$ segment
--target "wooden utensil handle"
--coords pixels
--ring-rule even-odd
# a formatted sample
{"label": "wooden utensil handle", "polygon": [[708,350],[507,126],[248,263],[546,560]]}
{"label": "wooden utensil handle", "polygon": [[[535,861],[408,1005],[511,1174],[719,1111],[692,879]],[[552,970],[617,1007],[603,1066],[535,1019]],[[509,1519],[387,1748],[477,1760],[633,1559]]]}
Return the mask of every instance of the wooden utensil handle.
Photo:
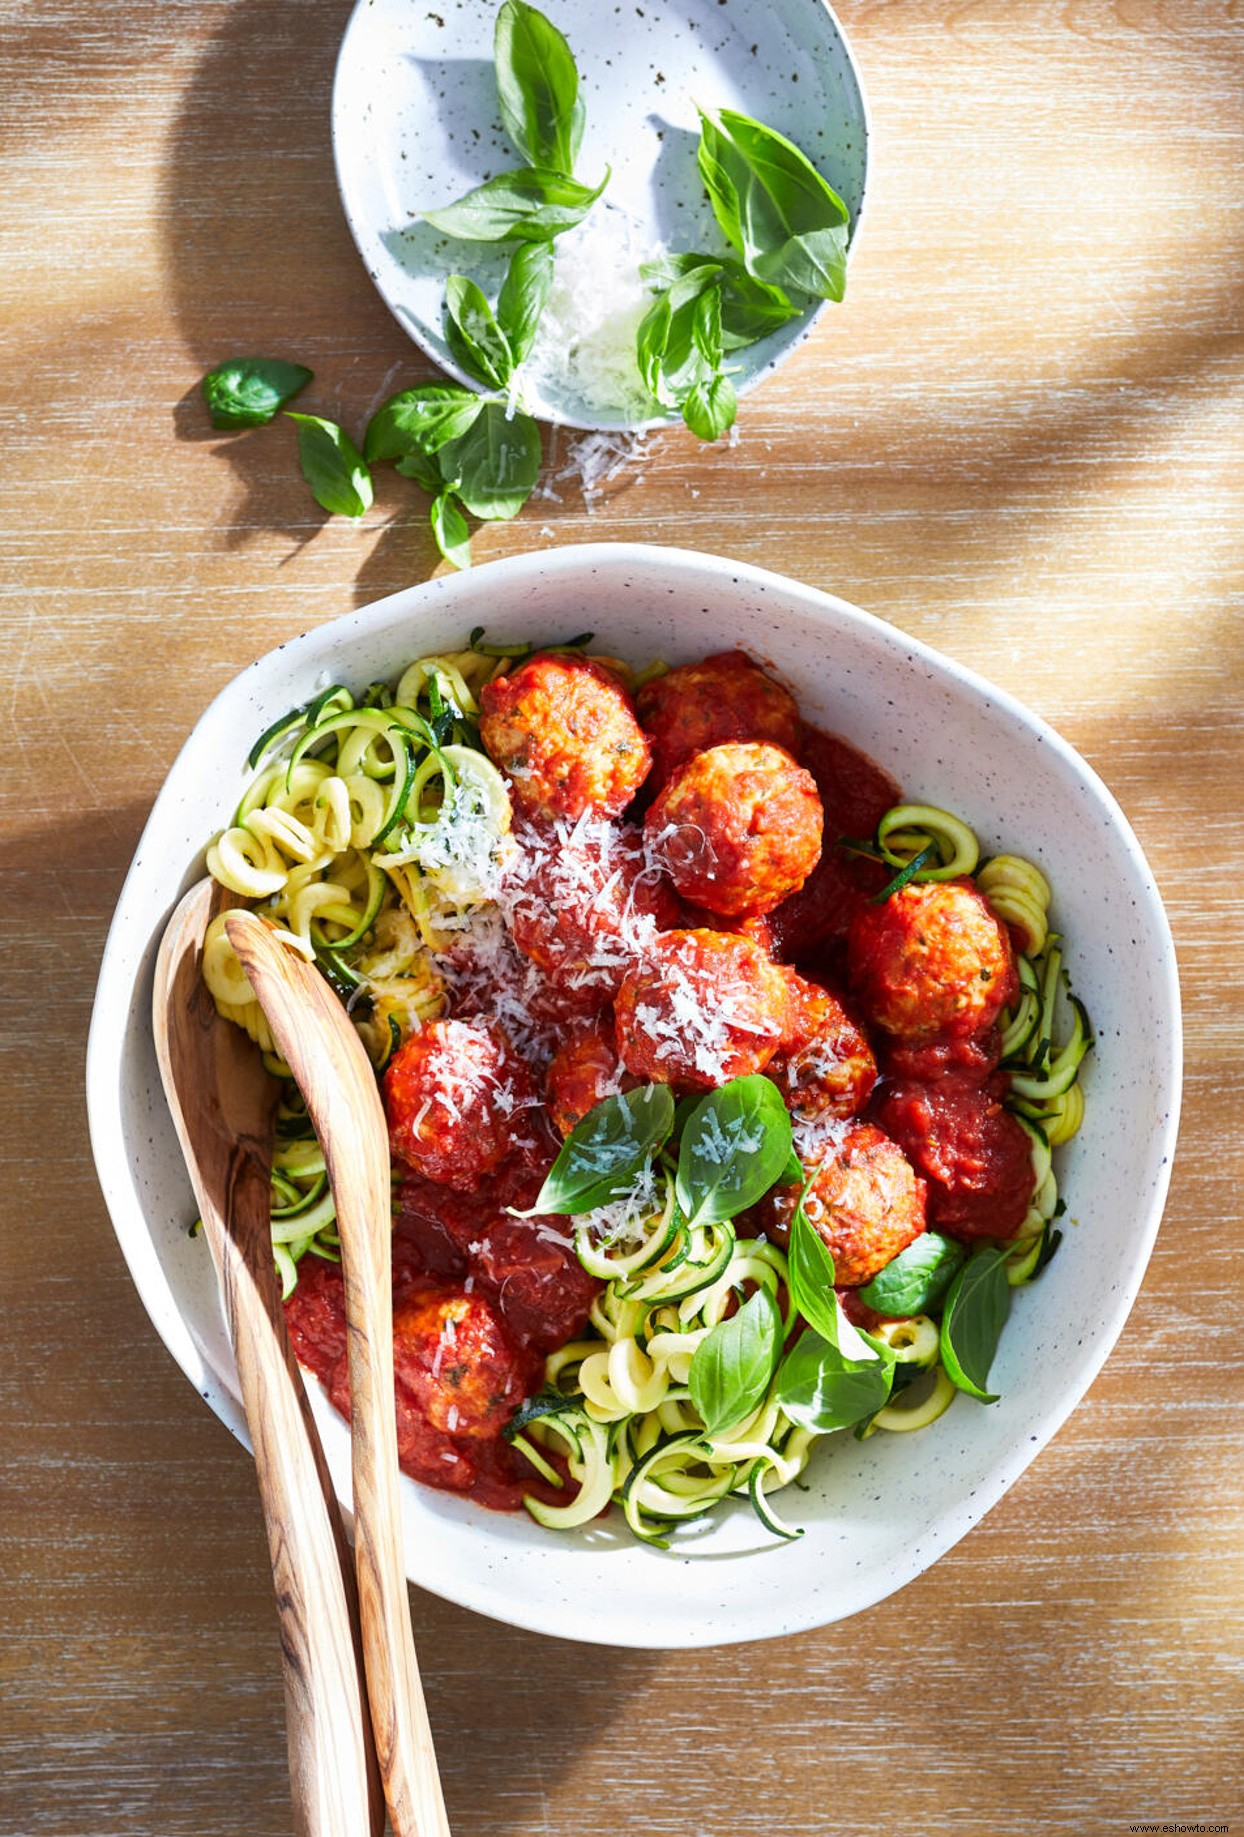
{"label": "wooden utensil handle", "polygon": [[250,912],[230,912],[225,928],[273,1031],[276,1045],[299,1085],[326,1159],[340,1235],[349,1338],[355,1541],[360,1613],[372,1725],[395,1837],[451,1837],[414,1647],[403,1557],[393,1374],[390,1175],[387,1131],[373,1068],[340,1003],[318,971],[275,940],[270,928]]}
{"label": "wooden utensil handle", "polygon": [[[255,1269],[255,1252],[271,1260],[270,1240],[258,1246],[223,1230],[208,1237],[219,1250],[217,1270],[255,1454],[256,1469],[264,1510],[280,1628],[291,1783],[298,1837],[377,1837],[384,1825],[384,1803],[369,1742],[358,1657],[351,1634],[350,1563],[340,1547],[325,1499],[332,1491],[302,1383],[285,1334],[275,1282],[267,1269]],[[231,1216],[236,1220],[268,1215],[268,1174],[249,1144],[240,1143],[229,1172]]]}

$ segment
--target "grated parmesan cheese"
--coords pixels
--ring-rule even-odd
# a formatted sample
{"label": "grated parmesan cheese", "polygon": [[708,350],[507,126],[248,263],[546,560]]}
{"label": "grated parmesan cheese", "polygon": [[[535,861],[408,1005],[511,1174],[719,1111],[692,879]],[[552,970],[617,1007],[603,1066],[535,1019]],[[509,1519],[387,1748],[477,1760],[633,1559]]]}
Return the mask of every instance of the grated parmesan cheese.
{"label": "grated parmesan cheese", "polygon": [[557,238],[554,280],[534,343],[523,365],[519,387],[526,396],[575,397],[588,409],[641,421],[655,411],[639,373],[635,348],[638,326],[652,302],[652,294],[639,276],[640,264],[663,253],[663,244],[641,244],[637,223],[628,213],[605,200],[576,227]]}

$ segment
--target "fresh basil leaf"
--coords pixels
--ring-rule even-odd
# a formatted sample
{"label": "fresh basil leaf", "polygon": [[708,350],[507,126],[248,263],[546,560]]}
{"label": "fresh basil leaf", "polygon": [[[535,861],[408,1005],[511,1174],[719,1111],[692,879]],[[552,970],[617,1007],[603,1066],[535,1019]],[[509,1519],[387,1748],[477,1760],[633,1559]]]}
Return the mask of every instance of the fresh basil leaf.
{"label": "fresh basil leaf", "polygon": [[509,240],[545,242],[580,223],[606,186],[610,173],[593,189],[553,170],[531,167],[498,175],[446,207],[421,213],[425,220],[444,233],[467,240],[498,242]]}
{"label": "fresh basil leaf", "polygon": [[965,1258],[965,1251],[960,1244],[933,1231],[925,1231],[903,1250],[859,1291],[861,1300],[879,1314],[891,1317],[905,1317],[928,1312],[940,1302]]}
{"label": "fresh basil leaf", "polygon": [[665,290],[672,286],[675,281],[701,269],[710,268],[715,272],[720,271],[722,265],[721,258],[694,253],[674,253],[668,252],[641,262],[639,269],[640,279],[653,290]]}
{"label": "fresh basil leaf", "polygon": [[479,394],[458,384],[429,384],[396,393],[374,413],[366,431],[362,453],[367,461],[398,460],[413,454],[429,455],[468,430],[483,405]]}
{"label": "fresh basil leaf", "polygon": [[697,1348],[690,1367],[689,1382],[691,1402],[704,1420],[707,1435],[714,1436],[746,1419],[761,1404],[773,1376],[782,1347],[782,1317],[770,1289],[760,1287],[734,1315],[715,1326]]}
{"label": "fresh basil leaf", "polygon": [[496,315],[516,363],[521,362],[529,353],[552,286],[555,260],[552,243],[522,243],[512,256],[499,296]]}
{"label": "fresh basil leaf", "polygon": [[792,1218],[788,1246],[788,1284],[792,1302],[801,1316],[818,1335],[848,1359],[865,1364],[879,1359],[878,1348],[860,1333],[845,1315],[835,1289],[836,1273],[832,1253],[806,1216],[802,1196]]}
{"label": "fresh basil leaf", "polygon": [[585,115],[574,58],[563,35],[541,12],[520,0],[505,0],[498,14],[494,37],[494,56],[499,107],[503,125],[517,149],[530,165],[572,175],[582,137]]}
{"label": "fresh basil leaf", "polygon": [[445,324],[447,341],[454,356],[463,367],[490,387],[503,388],[512,372],[515,361],[506,336],[497,322],[490,304],[476,282],[465,276],[454,274],[446,279]]}
{"label": "fresh basil leaf", "polygon": [[707,361],[697,337],[697,318],[700,300],[715,289],[716,271],[711,265],[690,270],[656,298],[638,327],[636,338],[637,363],[642,378],[651,395],[670,406],[679,406],[694,386],[711,381],[717,363]]}
{"label": "fresh basil leaf", "polygon": [[941,1324],[941,1356],[946,1372],[956,1386],[986,1403],[996,1401],[998,1394],[987,1391],[985,1387],[1003,1327],[1009,1315],[1012,1291],[1006,1275],[1007,1249],[984,1246],[976,1249],[954,1278],[947,1296]]}
{"label": "fresh basil leaf", "polygon": [[792,1151],[791,1118],[776,1084],[759,1073],[734,1079],[701,1099],[684,1125],[680,1147],[676,1188],[678,1201],[691,1226],[732,1219],[761,1197],[783,1170]]}
{"label": "fresh basil leaf", "polygon": [[674,1099],[667,1085],[645,1085],[602,1100],[583,1117],[565,1141],[532,1207],[533,1214],[579,1215],[624,1196],[667,1139],[673,1125]]}
{"label": "fresh basil leaf", "polygon": [[462,437],[443,446],[437,458],[441,473],[471,515],[484,520],[506,520],[518,514],[538,479],[542,455],[540,430],[532,417],[522,413],[507,414],[504,403],[486,402],[469,430]]}
{"label": "fresh basil leaf", "polygon": [[722,262],[720,279],[722,343],[726,352],[743,348],[759,340],[800,314],[803,309],[791,301],[780,288],[755,279],[740,262],[730,260]]}
{"label": "fresh basil leaf", "polygon": [[692,342],[707,368],[713,372],[720,366],[722,355],[721,324],[721,295],[717,286],[707,286],[695,301],[691,325]]}
{"label": "fresh basil leaf", "polygon": [[735,423],[738,410],[737,395],[728,377],[719,373],[708,382],[694,385],[682,403],[683,416],[687,426],[699,438],[706,441],[715,441]]}
{"label": "fresh basil leaf", "polygon": [[768,284],[818,298],[841,300],[845,290],[849,218],[846,206],[796,146],[774,130],[737,111],[723,110],[714,115],[701,111],[699,166],[717,221],[728,242],[740,252],[749,275]]}
{"label": "fresh basil leaf", "polygon": [[400,474],[413,480],[433,496],[438,496],[447,484],[452,485],[455,481],[446,481],[440,470],[436,456],[429,456],[419,452],[413,452],[396,461],[396,469]]}
{"label": "fresh basil leaf", "polygon": [[286,411],[287,417],[298,425],[298,445],[301,470],[318,503],[329,512],[355,518],[362,516],[372,503],[374,495],[370,474],[363,458],[347,433],[336,424],[318,417]]}
{"label": "fresh basil leaf", "polygon": [[260,357],[233,359],[209,372],[202,378],[201,389],[213,427],[227,431],[252,427],[268,423],[314,376],[310,369],[294,363]]}
{"label": "fresh basil leaf", "polygon": [[441,555],[458,569],[468,569],[471,563],[468,526],[460,505],[451,492],[445,490],[435,497],[430,510],[430,517],[432,532]]}
{"label": "fresh basil leaf", "polygon": [[893,1366],[887,1361],[858,1362],[844,1356],[836,1347],[811,1330],[804,1332],[784,1360],[777,1379],[776,1400],[792,1423],[816,1433],[826,1433],[851,1426],[881,1409],[890,1394]]}

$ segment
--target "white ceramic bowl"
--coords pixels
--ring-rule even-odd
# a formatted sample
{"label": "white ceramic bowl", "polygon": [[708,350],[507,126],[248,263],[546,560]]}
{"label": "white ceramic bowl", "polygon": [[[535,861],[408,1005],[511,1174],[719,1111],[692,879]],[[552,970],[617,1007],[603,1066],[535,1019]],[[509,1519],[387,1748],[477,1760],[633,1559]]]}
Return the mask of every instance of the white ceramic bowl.
{"label": "white ceramic bowl", "polygon": [[[738,642],[787,676],[808,716],[874,754],[913,795],[964,814],[987,850],[1014,849],[1037,857],[1050,875],[1074,981],[1094,1020],[1099,1045],[1085,1072],[1086,1124],[1062,1157],[1060,1185],[1069,1206],[1063,1247],[1040,1281],[1019,1295],[991,1376],[1003,1400],[986,1408],[964,1397],[932,1428],[912,1436],[832,1437],[813,1458],[810,1490],[784,1507],[807,1531],[796,1544],[773,1544],[742,1501],[667,1554],[636,1544],[616,1522],[564,1536],[405,1481],[403,1503],[407,1572],[420,1586],[501,1620],[563,1637],[622,1645],[689,1647],[766,1637],[828,1623],[872,1604],[911,1580],[978,1522],[1057,1430],[1091,1382],[1121,1330],[1149,1258],[1168,1181],[1180,1092],[1180,1018],[1174,951],[1159,896],[1138,844],[1110,794],[1080,757],[1036,717],[971,673],[842,601],[770,573],[700,553],[622,544],[572,547],[506,560],[413,587],[296,639],[253,664],[220,694],[194,729],[157,800],[118,905],[101,971],[88,1057],[88,1095],[95,1160],[119,1239],[152,1321],[188,1377],[240,1439],[247,1439],[207,1249],[185,1233],[194,1206],[160,1088],[149,1020],[153,956],[166,919],[183,889],[202,872],[203,844],[230,819],[251,742],[268,723],[331,678],[361,686],[420,654],[458,645],[477,623],[498,640],[552,640],[590,626],[613,653],[680,662]],[[324,1406],[318,1410],[338,1490],[349,1497],[347,1432]]]}
{"label": "white ceramic bowl", "polygon": [[[587,123],[577,172],[595,184],[608,165],[613,175],[592,219],[609,216],[642,257],[659,241],[674,252],[725,249],[696,168],[697,105],[741,109],[788,136],[805,152],[847,205],[853,235],[864,199],[869,127],[861,81],[842,27],[825,0],[660,0],[641,8],[592,0],[544,0],[544,8],[570,42],[580,74]],[[469,273],[495,298],[510,251],[446,238],[417,217],[522,162],[499,126],[492,52],[496,5],[412,6],[408,0],[358,0],[340,47],[332,103],[333,147],[342,206],[367,271],[399,323],[441,367],[473,389],[480,385],[456,364],[443,333],[444,283],[452,271]],[[589,401],[566,380],[541,390],[530,406],[541,418],[575,427],[632,427],[659,423]],[[731,357],[740,391],[753,386],[808,335],[820,308]]]}

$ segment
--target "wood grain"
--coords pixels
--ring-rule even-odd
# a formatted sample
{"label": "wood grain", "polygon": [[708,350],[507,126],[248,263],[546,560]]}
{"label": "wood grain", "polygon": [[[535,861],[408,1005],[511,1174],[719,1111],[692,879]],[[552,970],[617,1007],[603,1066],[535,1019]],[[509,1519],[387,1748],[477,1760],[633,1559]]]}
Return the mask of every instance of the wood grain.
{"label": "wood grain", "polygon": [[[1234,0],[840,0],[874,109],[872,188],[846,303],[745,409],[734,449],[664,434],[590,513],[567,487],[476,539],[480,561],[554,542],[643,538],[731,553],[831,588],[989,675],[1059,726],[1118,794],[1156,870],[1178,936],[1188,1026],[1185,1119],[1164,1228],[1128,1329],[1079,1411],[984,1524],[901,1595],[838,1627],[769,1645],[693,1656],[597,1651],[537,1639],[420,1597],[422,1665],[452,1824],[459,1836],[886,1837],[895,1829],[970,1837],[1109,1837],[1142,1820],[1244,1824],[1244,1461],[1239,1254],[1244,976],[1240,970],[1244,649],[1241,585],[1244,26]],[[316,407],[357,427],[385,392],[429,373],[371,290],[337,209],[327,137],[328,91],[345,0],[0,0],[5,211],[0,219],[0,335],[5,467],[1,581],[8,747],[0,794],[5,1166],[0,1275],[9,1355],[0,1364],[1,1831],[20,1837],[177,1837],[290,1830],[270,1587],[249,1462],[164,1355],[121,1264],[91,1171],[78,1069],[104,930],[147,808],[182,739],[216,688],[272,643],[433,570],[420,504],[391,478],[359,528],[316,515],[280,427],[231,440],[209,435],[192,391],[210,363],[244,349],[288,353],[316,368]]]}

